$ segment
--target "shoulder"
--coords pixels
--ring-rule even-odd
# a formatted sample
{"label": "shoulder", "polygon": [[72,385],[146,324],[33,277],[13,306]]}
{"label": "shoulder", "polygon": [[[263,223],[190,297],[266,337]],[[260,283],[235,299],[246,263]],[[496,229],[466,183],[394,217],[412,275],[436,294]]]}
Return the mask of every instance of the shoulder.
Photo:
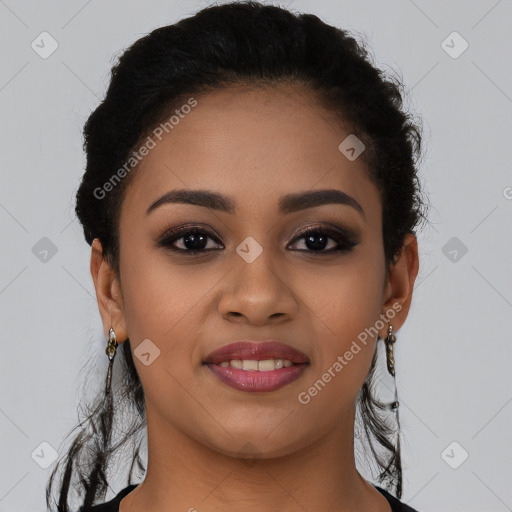
{"label": "shoulder", "polygon": [[119,508],[121,500],[130,492],[137,487],[136,483],[131,485],[129,485],[123,489],[113,498],[107,502],[100,504],[95,505],[86,509],[87,508],[82,507],[78,512],[119,512]]}
{"label": "shoulder", "polygon": [[402,502],[385,490],[377,486],[373,486],[382,494],[383,494],[390,504],[393,512],[419,512],[415,509],[414,509]]}

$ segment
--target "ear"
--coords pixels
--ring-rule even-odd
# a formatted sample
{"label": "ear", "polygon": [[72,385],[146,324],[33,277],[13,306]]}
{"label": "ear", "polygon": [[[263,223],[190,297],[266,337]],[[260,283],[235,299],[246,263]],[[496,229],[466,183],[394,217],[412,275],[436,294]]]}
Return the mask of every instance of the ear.
{"label": "ear", "polygon": [[[410,308],[414,284],[419,267],[418,245],[416,235],[409,233],[405,235],[401,251],[393,265],[391,265],[390,272],[385,287],[383,308],[382,312],[389,320],[382,332],[379,332],[379,336],[383,338],[387,337],[388,324],[392,324],[394,333],[402,326],[406,319]],[[395,311],[394,317],[390,312]]]}
{"label": "ear", "polygon": [[99,238],[94,238],[92,245],[90,268],[91,273],[94,283],[99,309],[102,319],[105,336],[107,340],[110,327],[114,329],[117,341],[121,343],[128,338],[124,314],[120,284],[115,274],[114,270],[109,264],[104,257],[102,246]]}

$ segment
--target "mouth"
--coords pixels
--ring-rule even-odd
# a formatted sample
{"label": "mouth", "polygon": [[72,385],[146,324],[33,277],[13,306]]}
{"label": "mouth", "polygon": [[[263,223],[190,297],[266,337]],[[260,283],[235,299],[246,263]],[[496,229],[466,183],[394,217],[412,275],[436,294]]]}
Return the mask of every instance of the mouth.
{"label": "mouth", "polygon": [[263,392],[274,391],[298,379],[309,365],[310,361],[307,355],[290,346],[274,340],[267,340],[263,342],[241,341],[226,345],[209,354],[202,363],[222,382],[233,388],[244,391],[257,392]]}

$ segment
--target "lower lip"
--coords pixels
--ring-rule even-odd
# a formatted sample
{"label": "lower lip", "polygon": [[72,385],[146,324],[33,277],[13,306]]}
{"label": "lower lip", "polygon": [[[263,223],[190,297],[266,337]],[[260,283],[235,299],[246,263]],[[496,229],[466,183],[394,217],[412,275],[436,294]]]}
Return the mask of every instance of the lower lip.
{"label": "lower lip", "polygon": [[304,363],[298,364],[269,371],[245,370],[231,367],[225,367],[215,364],[208,363],[207,365],[211,372],[224,383],[238,390],[252,392],[265,392],[274,391],[296,380],[301,376],[308,364]]}

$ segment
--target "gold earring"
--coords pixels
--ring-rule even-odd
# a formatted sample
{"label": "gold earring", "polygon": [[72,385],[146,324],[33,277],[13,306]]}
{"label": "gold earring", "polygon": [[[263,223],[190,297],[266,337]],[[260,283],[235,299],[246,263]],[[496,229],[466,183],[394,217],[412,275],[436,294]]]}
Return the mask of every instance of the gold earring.
{"label": "gold earring", "polygon": [[111,390],[111,383],[113,362],[118,344],[114,330],[110,327],[109,333],[109,337],[107,346],[106,353],[109,359],[109,364],[107,373],[106,384],[106,393],[109,394]]}
{"label": "gold earring", "polygon": [[393,410],[397,410],[399,406],[396,383],[395,366],[394,356],[393,349],[393,345],[396,341],[396,337],[393,333],[393,328],[389,324],[387,336],[385,340],[386,352],[386,361],[388,372],[393,376],[394,384],[394,388],[395,400],[388,406]]}

